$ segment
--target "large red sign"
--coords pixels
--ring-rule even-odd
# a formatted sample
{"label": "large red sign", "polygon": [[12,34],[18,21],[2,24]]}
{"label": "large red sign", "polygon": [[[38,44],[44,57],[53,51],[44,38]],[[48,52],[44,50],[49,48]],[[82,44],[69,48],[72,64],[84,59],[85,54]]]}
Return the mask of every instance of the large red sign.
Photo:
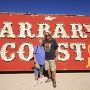
{"label": "large red sign", "polygon": [[90,70],[90,46],[89,42],[90,38],[90,17],[88,16],[83,16],[65,15],[48,15],[30,14],[17,14],[9,13],[5,14],[1,13],[0,16],[0,71],[32,71],[33,69],[33,54],[34,46],[36,46],[38,42],[37,43],[37,38],[39,37],[44,38],[44,31],[49,32],[51,33],[53,38],[56,39],[57,42],[59,47],[58,49],[58,53],[57,70]]}

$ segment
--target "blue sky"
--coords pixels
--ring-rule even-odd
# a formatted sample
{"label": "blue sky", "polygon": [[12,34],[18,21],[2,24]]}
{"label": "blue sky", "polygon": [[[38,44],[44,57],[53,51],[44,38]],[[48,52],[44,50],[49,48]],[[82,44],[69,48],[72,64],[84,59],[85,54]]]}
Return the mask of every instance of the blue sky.
{"label": "blue sky", "polygon": [[16,12],[21,13],[31,13],[38,14],[36,13],[43,14],[69,14],[82,15],[86,15],[90,16],[90,0],[0,0],[0,12],[13,12],[18,13]]}

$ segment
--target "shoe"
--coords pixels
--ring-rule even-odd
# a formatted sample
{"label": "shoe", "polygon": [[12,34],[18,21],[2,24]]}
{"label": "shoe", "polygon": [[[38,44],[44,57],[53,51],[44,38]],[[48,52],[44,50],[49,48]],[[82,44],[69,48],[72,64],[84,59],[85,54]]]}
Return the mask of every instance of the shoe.
{"label": "shoe", "polygon": [[35,81],[34,84],[35,87],[38,83],[38,81]]}
{"label": "shoe", "polygon": [[40,83],[42,83],[42,78],[40,78]]}
{"label": "shoe", "polygon": [[45,83],[50,82],[51,82],[51,78],[48,78],[45,82]]}
{"label": "shoe", "polygon": [[56,88],[56,80],[53,80],[53,87]]}

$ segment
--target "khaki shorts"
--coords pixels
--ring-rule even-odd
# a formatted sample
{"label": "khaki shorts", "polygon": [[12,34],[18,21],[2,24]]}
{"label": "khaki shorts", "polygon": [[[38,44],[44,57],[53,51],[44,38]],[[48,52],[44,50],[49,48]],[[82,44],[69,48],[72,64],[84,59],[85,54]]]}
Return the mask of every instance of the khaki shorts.
{"label": "khaki shorts", "polygon": [[55,60],[46,60],[45,63],[45,70],[57,71],[56,70],[56,65]]}

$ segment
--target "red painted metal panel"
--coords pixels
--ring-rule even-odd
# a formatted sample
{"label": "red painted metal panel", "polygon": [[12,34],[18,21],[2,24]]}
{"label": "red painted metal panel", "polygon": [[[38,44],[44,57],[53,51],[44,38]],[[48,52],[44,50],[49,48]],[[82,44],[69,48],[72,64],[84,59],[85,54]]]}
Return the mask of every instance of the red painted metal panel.
{"label": "red painted metal panel", "polygon": [[[59,46],[58,51],[59,52],[57,64],[57,70],[90,70],[90,52],[89,48],[90,32],[90,16],[83,16],[65,15],[49,15],[31,14],[22,14],[6,13],[1,13],[0,16],[0,71],[32,71],[33,69],[33,63],[32,52],[35,45],[37,45],[37,35],[42,36],[42,34],[43,30],[50,31],[53,37],[54,38],[55,38]],[[23,30],[25,30],[27,31],[23,33]],[[32,35],[30,34],[34,34],[35,36],[35,37]]]}

